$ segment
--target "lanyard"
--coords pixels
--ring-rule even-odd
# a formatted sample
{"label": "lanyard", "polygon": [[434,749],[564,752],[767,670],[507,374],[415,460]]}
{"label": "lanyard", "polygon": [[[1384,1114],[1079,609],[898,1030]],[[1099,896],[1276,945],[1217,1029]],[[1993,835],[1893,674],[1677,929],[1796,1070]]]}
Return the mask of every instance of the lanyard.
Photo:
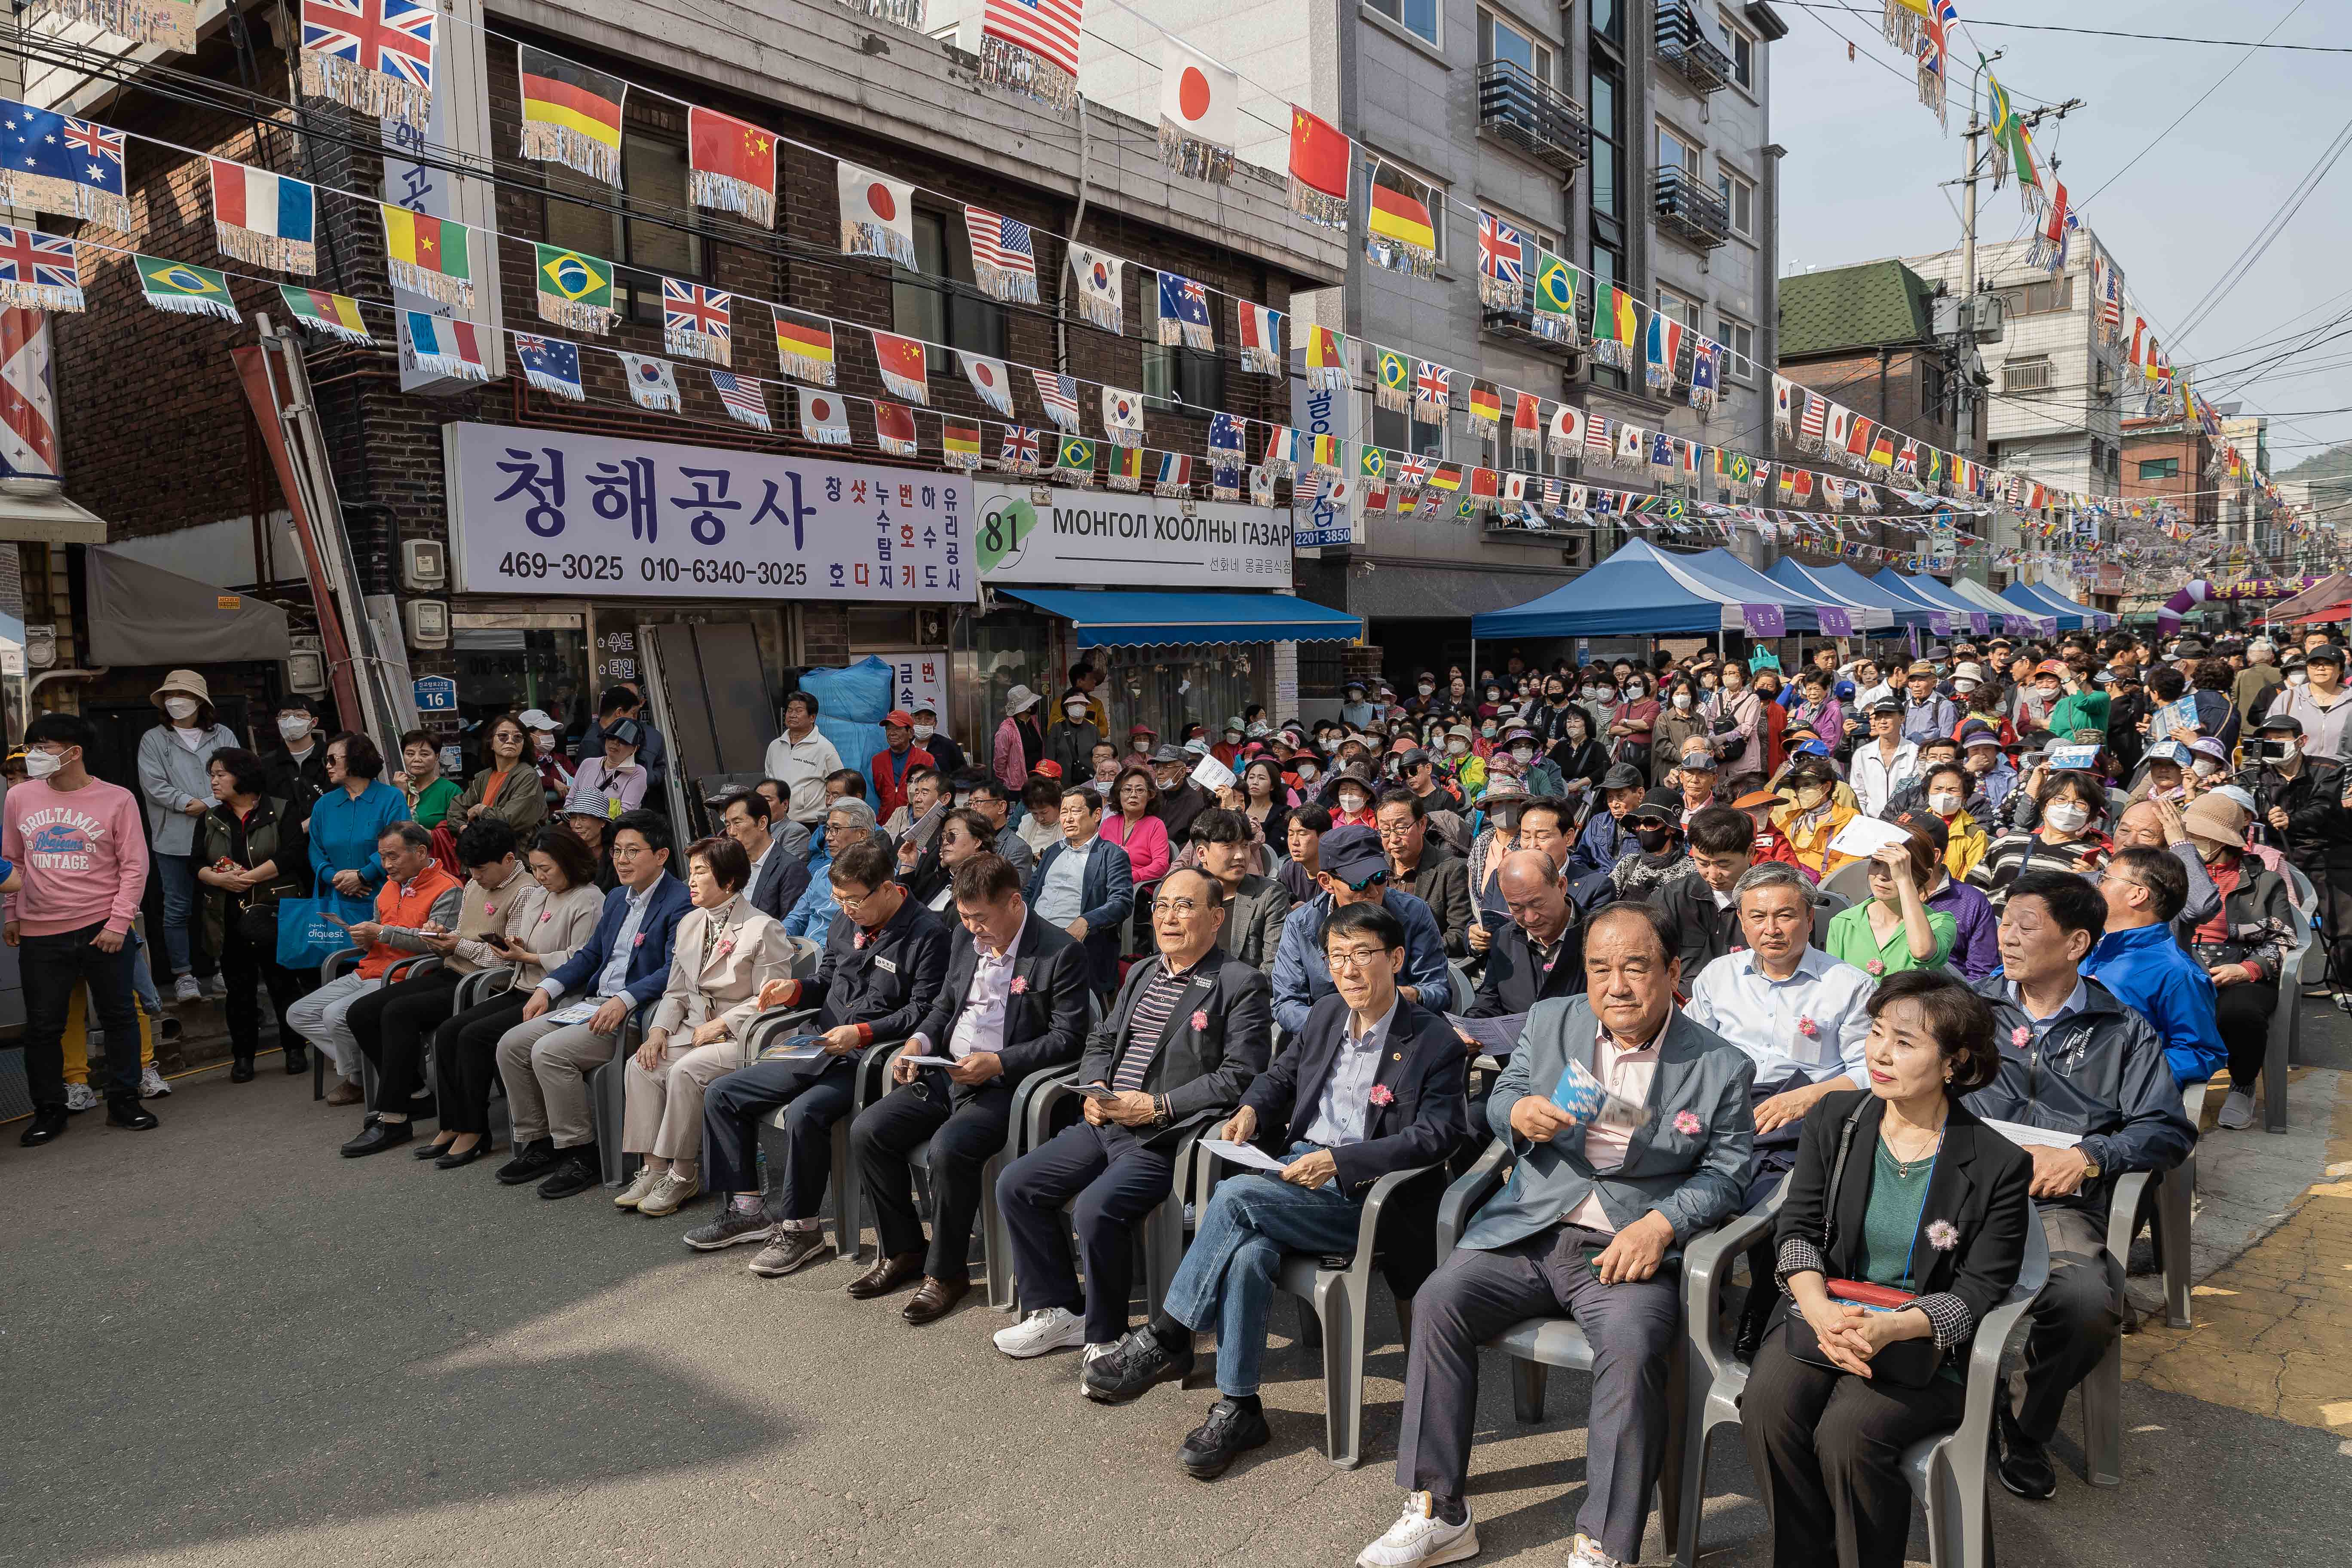
{"label": "lanyard", "polygon": [[1916,1282],[1911,1267],[1932,1184],[1934,1169],[1940,1153],[1943,1132],[1938,1132],[1936,1149],[1929,1157],[1926,1173],[1927,1181],[1923,1185],[1919,1209],[1912,1231],[1911,1240],[1901,1278],[1904,1283],[1916,1289]]}

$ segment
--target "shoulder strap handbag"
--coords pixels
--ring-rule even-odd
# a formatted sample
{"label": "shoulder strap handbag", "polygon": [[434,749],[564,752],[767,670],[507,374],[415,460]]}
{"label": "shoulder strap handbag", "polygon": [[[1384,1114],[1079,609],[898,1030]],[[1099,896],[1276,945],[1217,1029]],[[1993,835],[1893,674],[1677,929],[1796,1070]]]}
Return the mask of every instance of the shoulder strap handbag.
{"label": "shoulder strap handbag", "polygon": [[[1870,1360],[1873,1379],[1897,1386],[1916,1388],[1925,1387],[1940,1370],[1943,1352],[1932,1339],[1911,1339],[1885,1345]],[[1870,1101],[1862,1100],[1843,1122],[1830,1182],[1825,1191],[1820,1251],[1826,1268],[1836,1237],[1836,1208],[1850,1151],[1862,1113]],[[1869,1310],[1898,1311],[1910,1308],[1917,1297],[1893,1288],[1832,1278],[1824,1282],[1833,1303],[1861,1306]],[[1843,1372],[1822,1350],[1812,1325],[1801,1311],[1790,1310],[1786,1321],[1789,1353],[1810,1363]],[[1919,1225],[1914,1221],[1914,1246]]]}

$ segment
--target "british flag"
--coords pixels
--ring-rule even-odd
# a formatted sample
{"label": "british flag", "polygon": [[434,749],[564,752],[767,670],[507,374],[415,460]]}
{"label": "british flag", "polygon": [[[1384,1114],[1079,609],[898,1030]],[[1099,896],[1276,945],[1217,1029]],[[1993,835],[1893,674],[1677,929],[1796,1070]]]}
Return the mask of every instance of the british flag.
{"label": "british flag", "polygon": [[0,226],[0,305],[28,309],[79,311],[85,307],[79,278],[76,242],[70,238],[42,234],[31,228]]}
{"label": "british flag", "polygon": [[1032,474],[1036,471],[1040,451],[1040,432],[1033,428],[1007,426],[1004,429],[998,462],[1001,468],[1019,474]]}
{"label": "british flag", "polygon": [[703,359],[724,365],[731,363],[731,294],[666,277],[662,279],[666,348],[668,353]]}
{"label": "british flag", "polygon": [[1421,455],[1408,454],[1400,460],[1394,471],[1395,482],[1399,489],[1408,493],[1416,490],[1427,481],[1431,467],[1430,459]]}
{"label": "british flag", "polygon": [[1525,244],[1518,231],[1508,223],[1482,209],[1479,216],[1480,292],[1484,302],[1500,307],[1516,307],[1521,300],[1524,281]]}
{"label": "british flag", "polygon": [[1075,431],[1078,426],[1078,407],[1076,395],[1076,385],[1075,377],[1034,369],[1033,373],[1040,399],[1048,416],[1056,426],[1066,431]]}
{"label": "british flag", "polygon": [[342,61],[364,70],[379,73],[428,93],[432,88],[436,7],[415,0],[303,0],[301,50]]}
{"label": "british flag", "polygon": [[1450,405],[1451,368],[1433,362],[1416,361],[1413,416],[1424,422],[1434,422],[1443,418]]}

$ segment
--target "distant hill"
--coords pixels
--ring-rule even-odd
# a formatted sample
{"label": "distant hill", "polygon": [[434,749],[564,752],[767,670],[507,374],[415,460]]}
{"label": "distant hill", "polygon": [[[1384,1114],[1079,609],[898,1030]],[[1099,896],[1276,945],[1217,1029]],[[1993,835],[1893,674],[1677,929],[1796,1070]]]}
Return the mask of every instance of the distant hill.
{"label": "distant hill", "polygon": [[2301,480],[2326,479],[2352,476],[2352,443],[2327,449],[2273,477]]}

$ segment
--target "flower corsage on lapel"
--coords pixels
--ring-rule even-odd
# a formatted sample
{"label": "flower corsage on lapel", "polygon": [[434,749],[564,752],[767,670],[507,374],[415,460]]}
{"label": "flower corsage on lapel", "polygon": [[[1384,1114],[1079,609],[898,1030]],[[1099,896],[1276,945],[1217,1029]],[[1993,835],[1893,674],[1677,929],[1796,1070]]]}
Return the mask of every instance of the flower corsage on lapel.
{"label": "flower corsage on lapel", "polygon": [[1209,1019],[1206,1010],[1195,1010],[1191,1016],[1190,1022],[1192,1028],[1197,1031],[1205,1031],[1208,1026]]}
{"label": "flower corsage on lapel", "polygon": [[1370,1102],[1375,1107],[1385,1107],[1393,1103],[1394,1098],[1393,1091],[1388,1085],[1376,1083],[1370,1091],[1369,1096]]}
{"label": "flower corsage on lapel", "polygon": [[1701,1131],[1703,1124],[1699,1117],[1692,1111],[1685,1110],[1676,1113],[1673,1121],[1673,1125],[1676,1132],[1685,1136],[1696,1136]]}
{"label": "flower corsage on lapel", "polygon": [[1932,1249],[1948,1252],[1956,1248],[1959,1237],[1957,1226],[1949,1219],[1937,1219],[1928,1224],[1925,1231],[1925,1237]]}
{"label": "flower corsage on lapel", "polygon": [[1026,994],[1029,988],[1027,978],[1023,975],[1015,974],[1009,983],[1009,993],[1013,995],[1022,995]]}

